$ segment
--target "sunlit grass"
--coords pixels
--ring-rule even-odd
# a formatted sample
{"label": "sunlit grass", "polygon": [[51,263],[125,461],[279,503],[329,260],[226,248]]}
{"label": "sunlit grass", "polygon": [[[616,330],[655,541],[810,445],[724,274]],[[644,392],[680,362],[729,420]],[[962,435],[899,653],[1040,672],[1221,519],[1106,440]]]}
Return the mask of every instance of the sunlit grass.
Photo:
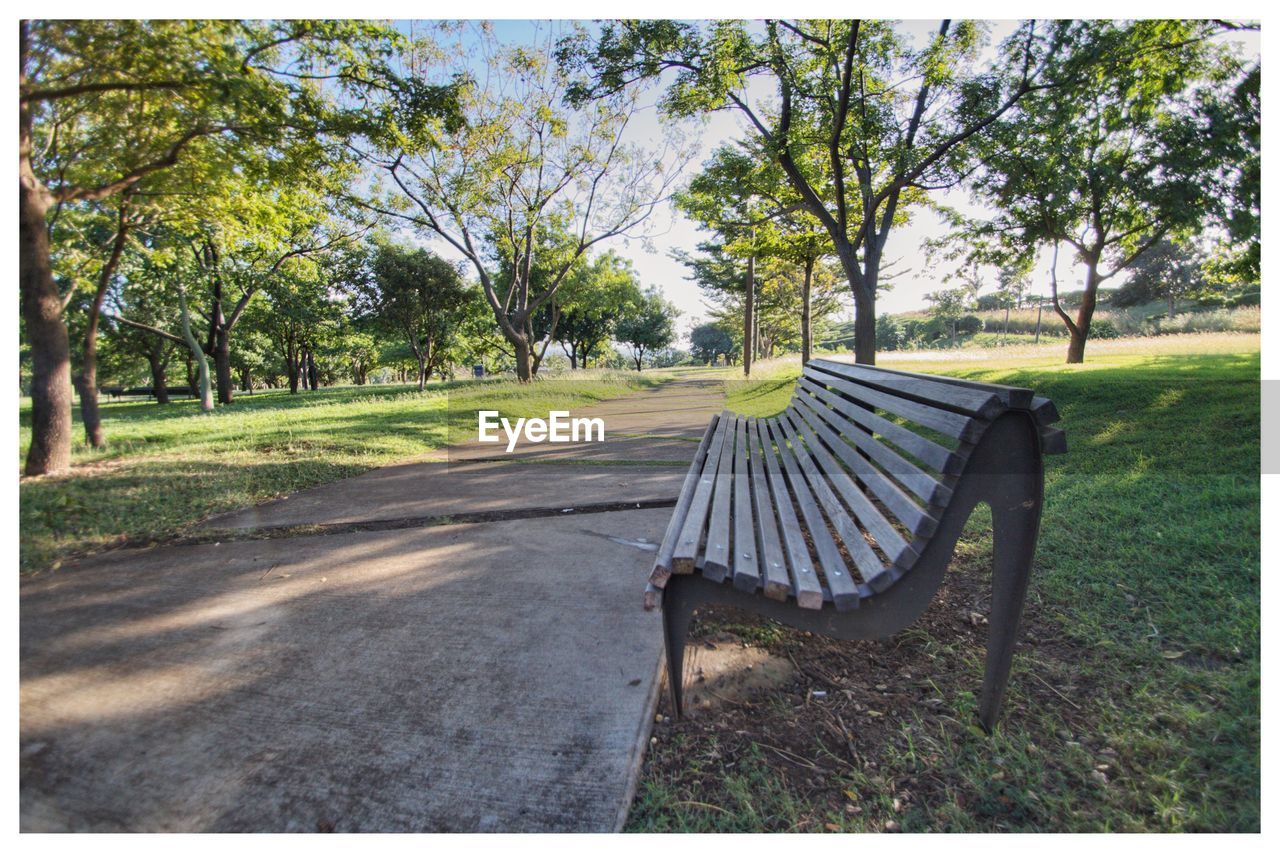
{"label": "sunlit grass", "polygon": [[[766,768],[745,758],[732,768],[707,767],[685,779],[646,779],[633,815],[632,829],[719,830],[832,826],[854,830],[874,829],[892,816],[907,830],[1257,830],[1260,823],[1260,342],[1257,335],[1205,335],[1091,342],[1084,365],[1063,365],[1064,345],[881,355],[879,365],[1031,387],[1056,401],[1068,437],[1069,453],[1046,458],[1046,502],[1030,596],[1045,634],[1078,650],[1073,681],[1085,685],[1084,729],[1064,739],[1057,703],[1033,705],[1025,718],[992,738],[955,732],[919,716],[904,720],[898,744],[925,745],[935,757],[926,768],[915,749],[894,746],[880,772],[909,785],[914,773],[940,774],[953,797],[915,804],[908,818],[874,807],[885,780],[852,776],[831,782],[856,792],[867,809],[858,816],[817,811],[797,789],[756,784]],[[753,369],[757,382],[726,382],[729,408],[751,415],[770,415],[787,407],[799,359],[782,359]],[[960,545],[984,563],[990,559],[989,518],[973,520]],[[1056,664],[1031,647],[1021,651],[1015,681]],[[706,773],[724,773],[726,791],[696,792]],[[980,677],[981,656],[968,649],[947,647],[938,654],[971,655],[974,682]],[[1090,780],[1099,762],[1112,769],[1105,787]],[[742,785],[756,786],[750,809],[734,792]],[[674,806],[694,798],[712,807]],[[1002,782],[991,781],[998,765]]]}
{"label": "sunlit grass", "polygon": [[[413,386],[353,386],[296,394],[273,391],[238,396],[235,404],[202,415],[194,401],[178,400],[163,407],[151,402],[106,402],[102,409],[108,447],[99,451],[84,445],[77,411],[72,473],[67,476],[21,480],[20,489],[20,560],[24,572],[56,566],[68,558],[122,543],[159,540],[179,534],[210,515],[246,506],[383,465],[416,459],[473,433],[477,409],[495,409],[510,417],[546,416],[550,409],[572,409],[660,382],[662,377],[588,370],[582,378],[520,384],[506,379],[440,384],[420,392]],[[30,441],[29,400],[20,407],[20,454]]]}

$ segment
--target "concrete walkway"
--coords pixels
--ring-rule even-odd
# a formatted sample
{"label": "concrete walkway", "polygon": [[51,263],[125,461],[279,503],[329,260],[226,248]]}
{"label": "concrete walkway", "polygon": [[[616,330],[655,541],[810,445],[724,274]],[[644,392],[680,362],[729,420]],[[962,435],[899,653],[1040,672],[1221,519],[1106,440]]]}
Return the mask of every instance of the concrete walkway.
{"label": "concrete walkway", "polygon": [[[639,608],[640,592],[670,509],[621,509],[626,501],[672,502],[706,421],[722,405],[717,384],[675,383],[575,413],[604,416],[614,432],[587,454],[522,447],[518,461],[427,463],[387,468],[209,522],[234,537],[220,543],[110,553],[21,584],[21,829],[28,831],[611,831],[624,821],[653,712],[661,647],[658,615]],[[333,529],[262,540],[234,539],[235,531],[319,524]],[[488,512],[503,520],[459,524],[448,518]],[[395,530],[358,530],[360,522],[403,521]]]}

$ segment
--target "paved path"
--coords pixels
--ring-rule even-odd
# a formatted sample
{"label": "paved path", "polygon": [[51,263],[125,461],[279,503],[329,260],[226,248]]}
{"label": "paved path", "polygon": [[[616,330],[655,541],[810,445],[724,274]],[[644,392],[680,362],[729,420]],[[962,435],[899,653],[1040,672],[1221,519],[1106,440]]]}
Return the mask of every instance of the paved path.
{"label": "paved path", "polygon": [[[321,534],[114,552],[21,584],[21,826],[23,830],[260,831],[610,831],[624,820],[653,710],[660,655],[659,617],[638,607],[639,594],[670,509],[614,509],[619,500],[673,501],[683,473],[678,465],[642,465],[647,440],[661,462],[674,442],[690,457],[708,416],[722,404],[715,385],[677,383],[574,413],[603,415],[617,432],[586,455],[522,448],[516,461],[394,466],[209,522],[212,530],[333,524]],[[498,522],[450,524],[447,516],[490,511]],[[379,519],[404,522],[395,530],[346,529]],[[630,441],[620,459],[613,441]]]}

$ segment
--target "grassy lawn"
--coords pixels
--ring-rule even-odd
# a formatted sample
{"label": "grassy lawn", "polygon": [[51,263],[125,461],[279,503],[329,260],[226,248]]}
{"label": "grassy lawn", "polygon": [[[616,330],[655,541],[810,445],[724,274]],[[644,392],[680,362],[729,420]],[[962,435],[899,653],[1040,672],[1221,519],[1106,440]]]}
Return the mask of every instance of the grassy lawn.
{"label": "grassy lawn", "polygon": [[[990,515],[975,514],[961,543],[943,599],[919,626],[890,643],[833,643],[788,630],[768,631],[732,612],[711,613],[698,631],[720,631],[792,659],[801,669],[794,684],[757,695],[752,706],[657,726],[629,826],[633,830],[1041,830],[1045,831],[1258,830],[1260,825],[1260,358],[1256,336],[1207,336],[1091,345],[1086,365],[1062,366],[1062,345],[1010,354],[884,358],[886,365],[1031,387],[1055,400],[1068,435],[1069,454],[1047,458],[1045,512],[1025,624],[1003,725],[993,738],[982,735],[972,723],[984,652],[985,628],[965,623],[966,610],[989,606]],[[730,382],[730,407],[757,416],[784,408],[799,366],[793,362],[762,365],[760,382]],[[829,699],[811,702],[811,689],[828,690]]]}
{"label": "grassy lawn", "polygon": [[[573,409],[660,381],[660,375],[591,372],[588,379],[540,382],[524,386],[512,381],[492,380],[435,385],[420,393],[414,386],[354,386],[293,394],[277,391],[238,395],[235,404],[201,415],[194,401],[178,400],[164,407],[148,402],[107,402],[102,409],[108,448],[98,451],[83,445],[78,409],[75,415],[73,470],[68,476],[21,480],[20,489],[21,568],[25,573],[56,567],[64,560],[112,546],[146,543],[178,535],[208,516],[246,506],[377,467],[416,458],[475,431],[476,409],[496,409],[509,416],[545,416],[549,409]],[[20,409],[20,453],[25,453],[30,438],[29,400]]]}

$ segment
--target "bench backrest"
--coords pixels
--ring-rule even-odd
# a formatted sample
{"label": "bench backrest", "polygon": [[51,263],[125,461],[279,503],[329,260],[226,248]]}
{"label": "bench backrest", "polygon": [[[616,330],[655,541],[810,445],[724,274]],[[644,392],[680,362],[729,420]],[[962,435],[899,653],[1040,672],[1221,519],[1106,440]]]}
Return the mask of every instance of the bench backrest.
{"label": "bench backrest", "polygon": [[1062,433],[1048,425],[1059,418],[1051,402],[1028,389],[926,375],[815,358],[804,368],[788,410],[777,419],[781,439],[799,450],[844,499],[851,518],[874,547],[850,549],[850,555],[871,587],[888,587],[916,561],[947,506],[969,454],[991,422],[1008,410],[1025,410],[1037,419],[1044,453],[1065,451]]}

